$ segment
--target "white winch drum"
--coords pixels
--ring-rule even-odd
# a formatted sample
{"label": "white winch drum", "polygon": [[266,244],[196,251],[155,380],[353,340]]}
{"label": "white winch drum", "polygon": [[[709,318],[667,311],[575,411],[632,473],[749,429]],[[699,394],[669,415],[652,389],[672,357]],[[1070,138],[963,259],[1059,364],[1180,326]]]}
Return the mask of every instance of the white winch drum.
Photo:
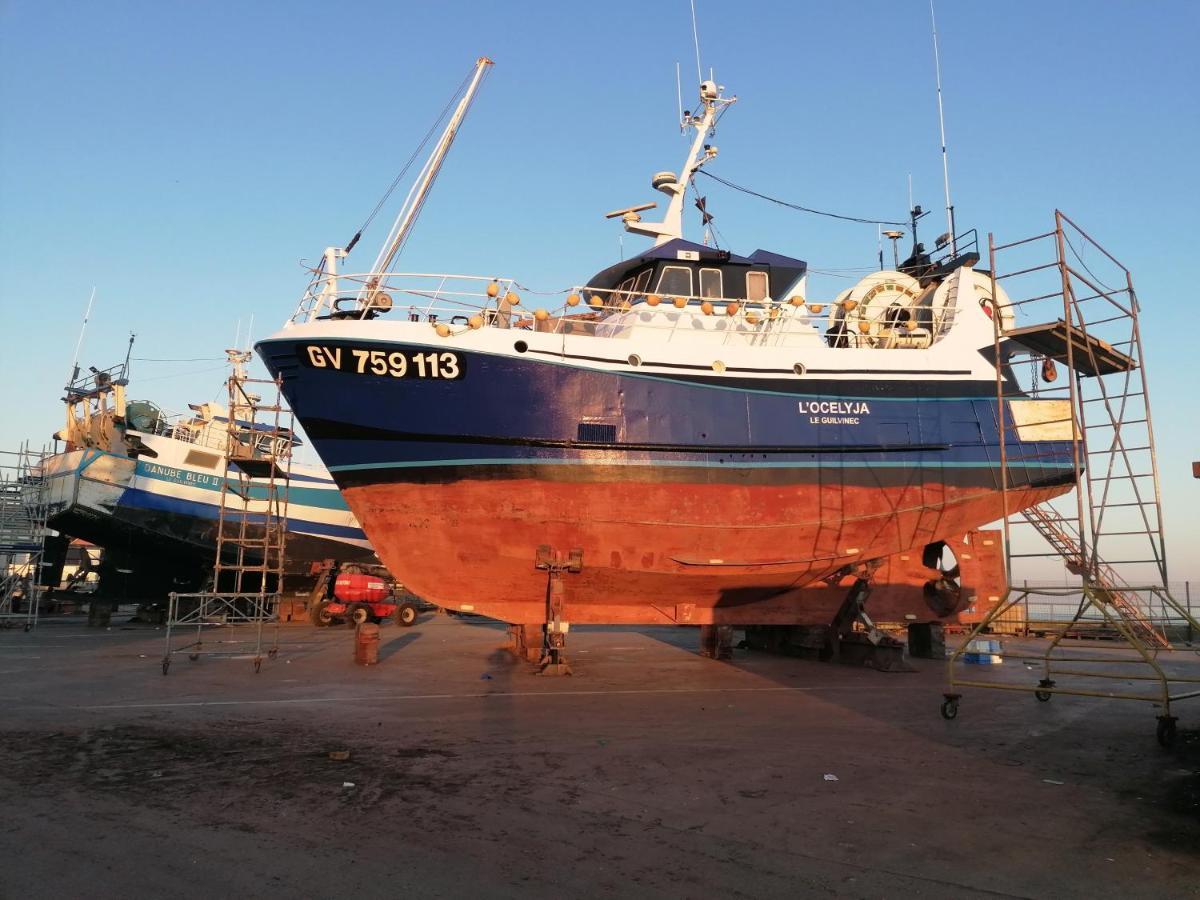
{"label": "white winch drum", "polygon": [[[841,317],[845,321],[847,332],[859,346],[872,346],[876,337],[882,332],[912,314],[908,313],[898,317],[895,311],[889,315],[889,310],[912,310],[922,292],[919,282],[911,276],[897,271],[884,270],[870,274],[862,279],[844,296],[839,296]],[[869,327],[865,332],[861,327],[862,323],[867,323]],[[846,306],[853,306],[850,310],[846,311]]]}

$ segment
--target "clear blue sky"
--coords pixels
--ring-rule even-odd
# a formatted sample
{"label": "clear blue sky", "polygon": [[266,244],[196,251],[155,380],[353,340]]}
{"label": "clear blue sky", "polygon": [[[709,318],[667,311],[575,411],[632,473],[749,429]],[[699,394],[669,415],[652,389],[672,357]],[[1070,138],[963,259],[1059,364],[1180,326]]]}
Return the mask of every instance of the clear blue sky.
{"label": "clear blue sky", "polygon": [[[135,364],[133,393],[174,409],[213,396],[222,378],[221,352],[252,314],[259,337],[285,319],[307,281],[299,263],[348,240],[478,54],[497,61],[402,261],[409,268],[512,275],[533,288],[556,289],[584,279],[616,258],[618,230],[602,213],[651,198],[649,174],[678,166],[683,149],[675,124],[674,62],[681,60],[688,92],[695,73],[687,2],[191,3],[0,0],[0,307],[6,344],[0,365],[6,387],[0,445],[47,438],[60,423],[61,393],[88,293],[99,289],[83,362],[104,366],[121,358],[128,330],[138,332],[137,357],[197,358],[211,362]],[[1200,128],[1200,3],[1023,0],[1001,4],[942,2],[939,13],[952,180],[959,223],[1008,240],[1048,229],[1055,205],[1068,212],[1131,267],[1143,302],[1174,578],[1200,578],[1200,485],[1189,473],[1199,453],[1194,283]],[[868,216],[903,218],[911,172],[918,203],[942,206],[928,5],[920,1],[835,3],[698,0],[703,60],[740,99],[719,133],[715,173],[807,205]],[[761,246],[806,258],[818,268],[872,264],[876,229],[796,215],[714,187],[707,191],[721,231],[735,251]],[[355,254],[369,266],[392,209]]]}

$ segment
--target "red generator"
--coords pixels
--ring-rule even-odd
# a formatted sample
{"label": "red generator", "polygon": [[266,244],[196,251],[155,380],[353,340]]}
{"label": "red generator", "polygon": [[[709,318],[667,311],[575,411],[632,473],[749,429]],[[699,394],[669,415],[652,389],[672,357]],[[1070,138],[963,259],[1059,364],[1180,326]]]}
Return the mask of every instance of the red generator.
{"label": "red generator", "polygon": [[319,626],[329,626],[344,620],[354,625],[379,622],[385,618],[391,617],[399,626],[410,627],[416,622],[418,611],[417,606],[409,599],[396,596],[397,587],[394,582],[383,576],[352,571],[337,573],[332,586],[332,597],[317,604],[313,611],[313,623]]}

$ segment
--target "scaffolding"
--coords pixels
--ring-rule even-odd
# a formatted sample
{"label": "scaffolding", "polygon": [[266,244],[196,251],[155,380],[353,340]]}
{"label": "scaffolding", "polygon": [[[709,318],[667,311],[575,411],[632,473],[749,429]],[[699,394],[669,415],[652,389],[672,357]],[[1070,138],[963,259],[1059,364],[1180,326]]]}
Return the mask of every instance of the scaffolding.
{"label": "scaffolding", "polygon": [[47,506],[42,465],[47,453],[45,448],[35,452],[26,441],[17,451],[0,451],[0,629],[20,626],[29,633],[38,623],[42,594],[46,589],[42,578],[47,530]]}
{"label": "scaffolding", "polygon": [[[1200,678],[1163,664],[1177,647],[1167,623],[1173,621],[1188,625],[1189,640],[1198,624],[1169,591],[1160,493],[1138,303],[1130,271],[1063,213],[1056,210],[1053,231],[1009,244],[997,244],[989,234],[992,297],[1010,297],[993,307],[1000,465],[1008,589],[1004,597],[950,657],[942,713],[947,720],[956,717],[962,687],[1032,692],[1041,703],[1058,694],[1144,701],[1159,707],[1157,738],[1165,747],[1173,742],[1177,726],[1171,703],[1200,696]],[[1035,686],[960,677],[958,663],[979,634],[988,632],[1012,610],[1068,597],[1078,605],[1041,655],[1005,654],[1005,658],[1038,662],[1042,676]],[[1022,505],[1011,471],[1038,465],[1029,444],[1018,440],[1028,429],[1055,425],[1071,444],[1073,483],[1062,495],[1032,507]],[[1121,640],[1119,654],[1085,653],[1063,647],[1063,641],[1099,627]],[[1053,421],[1025,421],[1007,400],[1016,392],[1041,400],[1055,400]],[[1014,585],[1014,563],[1037,577]],[[1097,687],[1115,681],[1111,689]]]}
{"label": "scaffolding", "polygon": [[[291,412],[283,405],[279,379],[248,378],[246,366],[251,356],[248,351],[228,350],[232,373],[227,383],[229,400],[225,462],[215,536],[216,549],[211,590],[195,593],[170,593],[166,626],[166,646],[161,672],[168,674],[173,653],[186,653],[192,662],[206,656],[242,657],[245,651],[223,649],[228,645],[253,644],[252,659],[255,673],[261,669],[267,627],[271,625],[270,644],[265,655],[272,660],[278,654],[278,607],[282,589],[286,545],[288,489],[291,455],[294,442]],[[205,640],[206,630],[244,624],[253,627],[254,640]],[[174,643],[177,630],[184,630],[189,639],[178,645]],[[266,388],[268,400],[253,391]],[[217,644],[221,650],[206,649],[208,644]]]}

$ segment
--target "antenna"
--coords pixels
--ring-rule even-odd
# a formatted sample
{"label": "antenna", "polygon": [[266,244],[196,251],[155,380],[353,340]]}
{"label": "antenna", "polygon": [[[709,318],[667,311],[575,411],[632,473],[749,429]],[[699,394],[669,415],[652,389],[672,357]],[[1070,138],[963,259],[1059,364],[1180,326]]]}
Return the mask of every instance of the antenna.
{"label": "antenna", "polygon": [[130,364],[130,360],[132,351],[136,337],[136,334],[130,331],[126,357],[123,369],[123,377],[125,380],[129,380]]}
{"label": "antenna", "polygon": [[96,287],[93,286],[89,300],[86,309],[77,343],[75,350],[71,375],[69,379],[68,385],[73,384],[78,376],[79,370],[79,358],[84,337],[92,309],[94,300],[96,293]]}
{"label": "antenna", "polygon": [[698,39],[698,34],[697,19],[695,5],[695,0],[690,0],[694,42],[698,79],[698,83],[704,81],[702,73],[700,49]]}
{"label": "antenna", "polygon": [[930,5],[935,67],[939,122],[943,168],[944,186],[948,226],[952,255],[957,255],[954,218],[954,208],[951,201],[950,186],[948,172],[948,157],[944,123],[943,102],[940,69],[940,61],[934,4],[933,0],[930,0]]}
{"label": "antenna", "polygon": [[678,115],[678,120],[681,124],[682,129],[683,116],[681,81],[680,63],[677,60],[676,67],[677,93]]}

